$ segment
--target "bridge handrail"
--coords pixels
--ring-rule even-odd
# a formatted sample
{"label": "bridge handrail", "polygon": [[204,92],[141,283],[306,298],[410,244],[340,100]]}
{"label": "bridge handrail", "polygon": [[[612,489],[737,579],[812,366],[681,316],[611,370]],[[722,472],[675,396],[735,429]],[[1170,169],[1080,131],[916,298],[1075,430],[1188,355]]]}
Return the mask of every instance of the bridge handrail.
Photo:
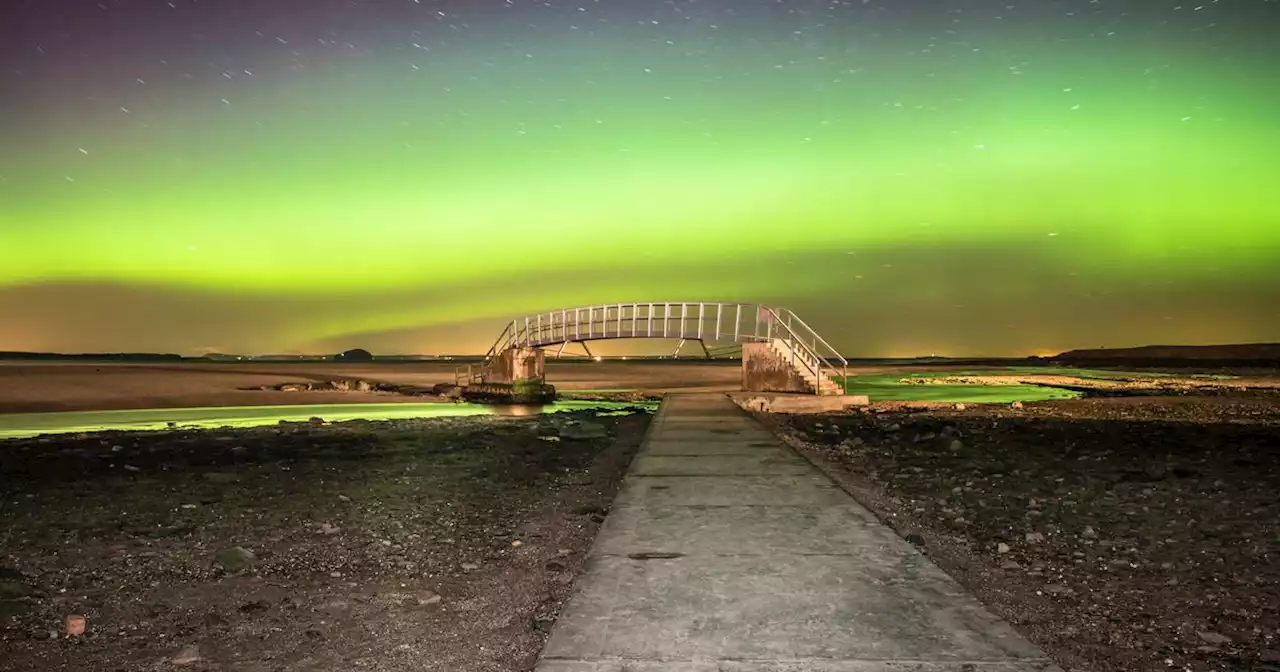
{"label": "bridge handrail", "polygon": [[457,383],[476,382],[486,368],[506,350],[514,346],[543,347],[548,345],[616,338],[675,338],[705,341],[759,342],[779,338],[788,343],[793,362],[798,359],[816,375],[843,376],[847,375],[847,360],[790,309],[755,304],[720,302],[633,302],[597,305],[548,311],[509,321],[480,363],[459,367],[456,371]]}

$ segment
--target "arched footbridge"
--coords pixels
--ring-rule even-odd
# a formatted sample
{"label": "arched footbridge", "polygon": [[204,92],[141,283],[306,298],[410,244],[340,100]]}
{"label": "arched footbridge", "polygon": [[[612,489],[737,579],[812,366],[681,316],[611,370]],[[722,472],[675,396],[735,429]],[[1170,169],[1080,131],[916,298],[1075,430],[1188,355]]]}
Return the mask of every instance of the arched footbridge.
{"label": "arched footbridge", "polygon": [[792,311],[778,306],[744,303],[676,302],[606,304],[549,311],[512,320],[506,326],[480,364],[461,367],[458,371],[459,384],[511,383],[521,379],[543,379],[544,348],[556,347],[558,357],[568,344],[578,344],[589,354],[588,342],[621,339],[679,339],[676,352],[689,341],[697,341],[707,356],[712,356],[708,343],[718,346],[734,343],[743,347],[744,366],[750,366],[777,391],[801,391],[822,395],[843,395],[842,382],[847,374],[847,360]]}

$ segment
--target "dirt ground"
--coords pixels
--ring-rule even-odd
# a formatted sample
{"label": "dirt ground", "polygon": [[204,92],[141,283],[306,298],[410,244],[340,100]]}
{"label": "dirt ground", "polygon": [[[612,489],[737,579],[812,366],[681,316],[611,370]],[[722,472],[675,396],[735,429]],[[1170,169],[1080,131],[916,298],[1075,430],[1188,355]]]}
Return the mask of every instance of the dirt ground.
{"label": "dirt ground", "polygon": [[[393,393],[342,392],[289,392],[253,389],[290,382],[326,381],[345,378],[424,387],[455,381],[456,362],[402,362],[383,364],[306,363],[144,364],[58,362],[0,362],[0,413],[109,410],[121,409],[302,404],[423,402],[425,398],[400,396]],[[643,392],[686,391],[731,391],[739,388],[742,379],[739,362],[690,360],[661,362],[579,361],[547,362],[547,381],[561,390],[631,389]]]}
{"label": "dirt ground", "polygon": [[1095,672],[1189,670],[1280,671],[1280,395],[1265,392],[1233,395],[1085,399],[996,406],[914,410],[902,403],[893,410],[821,416],[769,417],[783,435],[999,614],[1042,647],[1067,670]]}
{"label": "dirt ground", "polygon": [[[170,670],[258,672],[365,670],[376,672],[436,670],[452,672],[530,670],[649,421],[644,412],[608,418],[579,413],[520,418],[490,416],[386,422],[311,423],[242,430],[83,435],[0,441],[0,671],[92,670],[96,672]],[[72,639],[63,635],[68,615],[85,616],[86,635]]]}

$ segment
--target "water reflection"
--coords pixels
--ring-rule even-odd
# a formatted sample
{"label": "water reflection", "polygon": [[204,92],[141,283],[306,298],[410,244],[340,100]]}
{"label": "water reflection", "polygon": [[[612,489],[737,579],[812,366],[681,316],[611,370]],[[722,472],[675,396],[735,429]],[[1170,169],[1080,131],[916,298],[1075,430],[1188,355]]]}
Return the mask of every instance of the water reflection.
{"label": "water reflection", "polygon": [[324,404],[307,405],[149,409],[13,414],[0,414],[0,439],[29,437],[44,434],[79,433],[106,431],[148,431],[170,429],[209,429],[227,427],[245,428],[285,423],[305,423],[317,418],[329,423],[353,420],[382,420],[489,415],[512,417],[528,417],[549,413],[593,410],[597,413],[626,413],[657,408],[656,402],[609,402],[569,400],[546,405],[514,405],[494,406],[464,403],[456,404],[434,403]]}
{"label": "water reflection", "polygon": [[491,408],[494,415],[516,417],[522,417],[540,415],[547,411],[546,405],[513,405],[492,405]]}

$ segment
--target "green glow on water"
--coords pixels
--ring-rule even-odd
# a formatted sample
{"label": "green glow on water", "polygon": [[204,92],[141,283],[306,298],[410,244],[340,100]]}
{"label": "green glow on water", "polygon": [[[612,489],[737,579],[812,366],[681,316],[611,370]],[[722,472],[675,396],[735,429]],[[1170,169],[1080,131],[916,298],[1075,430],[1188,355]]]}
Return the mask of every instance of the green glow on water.
{"label": "green glow on water", "polygon": [[581,401],[562,401],[548,406],[520,406],[510,407],[463,404],[425,403],[295,405],[154,409],[15,414],[0,415],[0,438],[20,438],[40,435],[110,431],[151,431],[171,429],[203,429],[260,427],[286,422],[304,423],[316,416],[330,423],[354,420],[385,420],[480,416],[530,416],[545,413],[584,411],[617,412],[621,409],[641,407],[652,410],[657,404],[645,402],[625,403]]}

